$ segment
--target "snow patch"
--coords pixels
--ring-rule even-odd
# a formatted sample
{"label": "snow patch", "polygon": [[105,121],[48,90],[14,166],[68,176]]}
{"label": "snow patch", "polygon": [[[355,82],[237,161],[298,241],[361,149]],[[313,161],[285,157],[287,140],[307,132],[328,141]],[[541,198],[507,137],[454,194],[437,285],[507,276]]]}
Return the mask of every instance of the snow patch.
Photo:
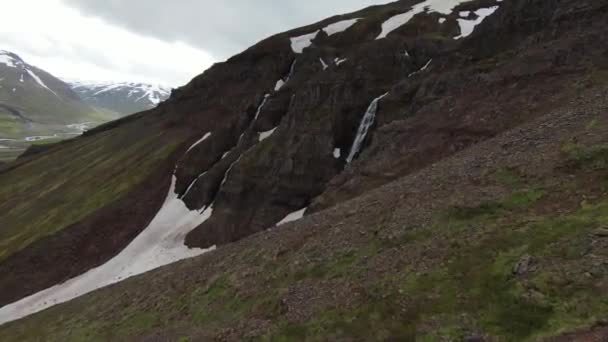
{"label": "snow patch", "polygon": [[453,39],[460,39],[468,36],[474,31],[475,27],[481,23],[487,17],[493,14],[498,8],[498,6],[493,6],[489,8],[483,8],[479,9],[474,13],[477,15],[477,19],[472,20],[462,19],[457,19],[460,26],[461,34]]}
{"label": "snow patch", "polygon": [[380,34],[376,39],[381,39],[386,38],[388,34],[409,22],[415,15],[426,11],[430,13],[436,12],[444,14],[450,14],[452,9],[459,4],[469,0],[427,0],[418,4],[414,5],[410,11],[400,14],[394,16],[385,21],[382,25],[382,30]]}
{"label": "snow patch", "polygon": [[258,107],[256,111],[256,113],[253,122],[255,122],[258,118],[269,97],[270,97],[270,94],[266,94],[265,93],[264,98],[261,103]]}
{"label": "snow patch", "polygon": [[277,81],[274,89],[275,92],[280,90],[285,84],[285,81],[282,79],[281,79]]}
{"label": "snow patch", "polygon": [[409,74],[408,77],[411,77],[417,74],[426,70],[430,65],[432,61],[432,59],[430,59],[422,68]]}
{"label": "snow patch", "polygon": [[275,132],[278,127],[276,127],[268,131],[259,133],[259,142],[261,142],[268,138]]}
{"label": "snow patch", "polygon": [[333,151],[333,155],[335,159],[337,159],[341,158],[341,149],[339,148],[335,148]]}
{"label": "snow patch", "polygon": [[1,53],[5,51],[0,51],[0,64],[4,64],[9,67],[14,68],[18,67],[17,66],[15,62],[16,62],[16,60],[10,56],[5,54],[3,54]]}
{"label": "snow patch", "polygon": [[294,60],[291,65],[290,68],[288,75],[285,78],[278,80],[276,84],[274,89],[275,91],[276,92],[283,88],[284,85],[288,83],[293,75],[295,70],[296,60]]}
{"label": "snow patch", "polygon": [[0,308],[0,324],[19,319],[58,304],[63,303],[109,285],[114,284],[131,277],[180,260],[197,256],[214,249],[189,249],[184,243],[186,235],[192,230],[210,218],[213,212],[213,205],[199,210],[190,211],[178,197],[175,191],[176,178],[174,174],[168,194],[162,207],[147,227],[121,252],[109,261],[102,265],[68,281],[37,293],[12,304]]}
{"label": "snow patch", "polygon": [[319,58],[320,61],[322,65],[323,70],[325,71],[328,67],[328,66],[325,61],[321,58]]}
{"label": "snow patch", "polygon": [[296,221],[302,218],[308,208],[307,207],[300,210],[293,212],[289,214],[279,222],[275,226],[280,226],[288,223]]}
{"label": "snow patch", "polygon": [[291,38],[291,46],[294,53],[302,53],[304,49],[309,47],[312,43],[312,41],[317,35],[320,31],[319,29],[318,31],[300,36]]}
{"label": "snow patch", "polygon": [[334,61],[335,65],[338,66],[343,63],[347,61],[349,59],[345,58],[341,59],[339,58],[335,58]]}
{"label": "snow patch", "polygon": [[329,25],[322,29],[329,36],[342,32],[346,30],[358,22],[362,18],[356,18],[354,19],[350,19],[337,22]]}
{"label": "snow patch", "polygon": [[439,18],[438,21],[441,25],[442,24],[446,22],[446,18]]}
{"label": "snow patch", "polygon": [[199,140],[192,145],[190,147],[186,152],[186,154],[198,145],[210,137],[213,134],[210,132],[208,132]]}
{"label": "snow patch", "polygon": [[45,85],[45,83],[32,71],[26,68],[26,72],[34,79],[37,84],[46,89],[52,93],[56,96],[59,97],[55,92]]}

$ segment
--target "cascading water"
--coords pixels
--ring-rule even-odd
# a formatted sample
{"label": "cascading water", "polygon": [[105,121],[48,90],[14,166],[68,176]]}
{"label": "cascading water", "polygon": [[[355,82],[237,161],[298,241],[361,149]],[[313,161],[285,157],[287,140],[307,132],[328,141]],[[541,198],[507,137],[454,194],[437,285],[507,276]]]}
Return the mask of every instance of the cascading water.
{"label": "cascading water", "polygon": [[360,151],[363,143],[370,129],[374,122],[378,107],[378,102],[390,93],[386,93],[373,100],[367,110],[363,117],[359,127],[354,141],[349,154],[346,160],[347,163],[351,163],[354,158]]}
{"label": "cascading water", "polygon": [[268,93],[264,95],[264,98],[261,103],[258,107],[253,121],[255,122],[257,119],[262,110],[265,105],[267,101],[270,96]]}

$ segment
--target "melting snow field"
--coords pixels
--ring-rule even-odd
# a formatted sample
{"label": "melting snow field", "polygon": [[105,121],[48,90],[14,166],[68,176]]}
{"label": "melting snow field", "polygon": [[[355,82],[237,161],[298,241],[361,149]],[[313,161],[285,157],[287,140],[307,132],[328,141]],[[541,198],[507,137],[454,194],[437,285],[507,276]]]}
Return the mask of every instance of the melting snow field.
{"label": "melting snow field", "polygon": [[207,132],[202,138],[196,142],[191,146],[190,147],[186,152],[186,154],[192,150],[194,148],[204,141],[210,137],[211,137],[212,133],[211,132]]}
{"label": "melting snow field", "polygon": [[339,148],[335,148],[333,151],[333,155],[335,159],[337,159],[341,158],[341,149]]}
{"label": "melting snow field", "polygon": [[340,21],[329,25],[324,28],[323,30],[328,36],[345,31],[358,22],[362,18],[354,18],[356,19],[352,19]]}
{"label": "melting snow field", "polygon": [[26,72],[34,79],[37,84],[46,89],[52,93],[56,96],[58,96],[57,94],[48,87],[45,84],[34,72],[28,69],[26,69]]}
{"label": "melting snow field", "polygon": [[296,37],[291,38],[291,44],[292,50],[296,53],[302,53],[304,49],[308,47],[312,44],[312,40],[316,37],[319,31],[315,31],[315,32]]}
{"label": "melting snow field", "polygon": [[268,138],[275,132],[278,127],[276,127],[268,131],[259,133],[259,142],[261,142]]}
{"label": "melting snow field", "polygon": [[313,40],[315,39],[319,32],[323,31],[329,36],[342,32],[343,32],[358,22],[362,18],[357,18],[355,19],[351,19],[345,20],[330,24],[321,30],[316,31],[311,33],[291,38],[291,44],[292,50],[296,53],[302,53],[305,48],[311,46]]}
{"label": "melting snow field", "polygon": [[0,64],[4,64],[12,68],[16,68],[15,60],[10,56],[6,54],[7,52],[3,50],[0,50]]}
{"label": "melting snow field", "polygon": [[[462,34],[454,38],[457,39],[463,38],[469,36],[473,32],[475,27],[481,23],[487,17],[493,14],[498,8],[498,6],[494,6],[489,8],[482,8],[474,12],[479,17],[474,20],[461,19],[457,19],[460,26],[461,33]],[[466,18],[468,14],[466,16],[462,15]]]}
{"label": "melting snow field", "polygon": [[283,79],[279,79],[281,80],[278,80],[275,86],[274,90],[275,92],[280,90],[285,84],[285,81]]}
{"label": "melting snow field", "polygon": [[213,210],[213,205],[202,209],[192,211],[188,209],[175,192],[176,178],[173,174],[170,189],[163,205],[151,222],[125,249],[109,261],[102,265],[66,282],[37,293],[12,304],[0,308],[0,324],[19,319],[58,304],[63,303],[98,289],[121,281],[128,278],[183,259],[195,257],[216,248],[204,249],[190,249],[184,245],[185,238],[188,233],[211,217]]}
{"label": "melting snow field", "polygon": [[457,5],[469,0],[426,0],[424,2],[414,5],[410,11],[391,17],[382,24],[382,31],[376,39],[381,39],[386,38],[388,34],[409,22],[414,16],[425,11],[432,12],[436,12],[444,14],[450,14],[451,10]]}
{"label": "melting snow field", "polygon": [[302,209],[294,212],[287,215],[286,217],[276,224],[276,226],[280,226],[288,223],[296,221],[302,218],[308,208],[304,208]]}

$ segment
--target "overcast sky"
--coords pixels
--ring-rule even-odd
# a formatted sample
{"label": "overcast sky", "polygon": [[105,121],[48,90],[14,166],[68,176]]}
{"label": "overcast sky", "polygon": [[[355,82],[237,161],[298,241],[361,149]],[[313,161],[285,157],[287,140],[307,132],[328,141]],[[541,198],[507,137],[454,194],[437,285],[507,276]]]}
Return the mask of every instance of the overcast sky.
{"label": "overcast sky", "polygon": [[0,24],[0,48],[17,53],[29,63],[46,70],[59,77],[87,80],[112,81],[134,81],[158,83],[170,86],[182,85],[206,69],[214,62],[221,61],[241,51],[267,36],[293,28],[313,23],[326,17],[359,9],[370,5],[391,2],[383,0],[141,0],[3,0]]}

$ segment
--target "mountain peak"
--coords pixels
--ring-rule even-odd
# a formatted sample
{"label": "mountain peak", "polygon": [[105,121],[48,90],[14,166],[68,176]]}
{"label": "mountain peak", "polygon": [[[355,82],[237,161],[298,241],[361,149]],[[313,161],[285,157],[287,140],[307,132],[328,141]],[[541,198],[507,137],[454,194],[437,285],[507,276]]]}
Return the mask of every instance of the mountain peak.
{"label": "mountain peak", "polygon": [[0,50],[0,64],[3,64],[13,68],[22,67],[24,67],[25,63],[21,57],[14,53],[9,51],[4,50]]}
{"label": "mountain peak", "polygon": [[92,105],[108,109],[119,113],[128,114],[141,111],[152,108],[168,98],[171,93],[171,88],[162,85],[139,82],[128,82],[122,81],[118,82],[106,81],[66,80],[71,88],[83,98],[83,100]]}

